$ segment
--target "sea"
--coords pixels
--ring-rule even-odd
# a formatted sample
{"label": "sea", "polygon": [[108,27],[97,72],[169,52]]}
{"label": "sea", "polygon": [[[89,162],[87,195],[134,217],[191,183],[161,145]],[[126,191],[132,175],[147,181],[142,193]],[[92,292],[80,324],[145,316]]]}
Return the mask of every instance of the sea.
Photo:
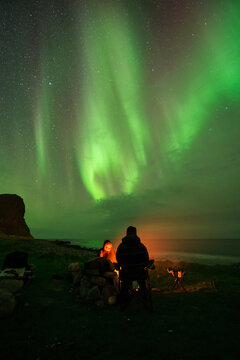
{"label": "sea", "polygon": [[[240,263],[240,239],[144,239],[142,241],[149,251],[149,256],[157,261],[163,261],[167,260],[174,261],[183,261],[200,263],[210,265]],[[104,240],[94,239],[90,240],[76,239],[61,239],[71,241],[71,245],[77,245],[88,248],[100,249],[102,247]],[[120,242],[121,241],[113,242],[115,251]]]}

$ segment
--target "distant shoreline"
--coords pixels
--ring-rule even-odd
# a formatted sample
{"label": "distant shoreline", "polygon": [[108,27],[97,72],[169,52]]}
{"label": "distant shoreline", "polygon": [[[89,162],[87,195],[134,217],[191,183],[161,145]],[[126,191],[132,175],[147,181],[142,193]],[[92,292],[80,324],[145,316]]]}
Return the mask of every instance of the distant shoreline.
{"label": "distant shoreline", "polygon": [[[169,251],[168,251],[155,251],[150,253],[150,257],[154,258],[156,262],[157,261],[164,261],[168,260],[173,261],[179,261],[194,262],[210,265],[230,265],[236,263],[240,263],[240,256],[227,255],[221,254],[214,254],[194,252]],[[101,246],[95,247],[84,246],[88,241],[82,240],[83,245],[72,244],[73,240],[43,239],[35,239],[38,240],[43,240],[52,242],[60,246],[63,246],[69,248],[73,248],[81,250],[98,251]]]}
{"label": "distant shoreline", "polygon": [[156,261],[162,261],[166,260],[175,261],[196,262],[208,265],[230,265],[236,263],[240,263],[240,256],[217,255],[198,253],[192,253],[172,252],[168,252],[164,253],[153,253],[153,257],[154,257]]}
{"label": "distant shoreline", "polygon": [[[34,250],[35,252],[42,251],[45,247],[46,243],[46,251],[56,251],[53,249],[60,249],[64,254],[64,249],[68,250],[77,254],[79,251],[83,254],[91,254],[97,257],[102,244],[102,240],[90,241],[82,241],[82,243],[78,242],[78,244],[71,242],[75,240],[51,239],[23,239],[15,237],[13,238],[1,238],[0,243],[5,246],[9,245],[12,248],[19,246],[28,249],[28,248]],[[157,250],[155,251],[149,251],[150,258],[152,258],[156,261],[186,262],[191,263],[196,263],[208,265],[231,265],[236,263],[240,263],[240,257],[236,251],[236,254],[238,255],[211,253],[195,251],[173,251]]]}

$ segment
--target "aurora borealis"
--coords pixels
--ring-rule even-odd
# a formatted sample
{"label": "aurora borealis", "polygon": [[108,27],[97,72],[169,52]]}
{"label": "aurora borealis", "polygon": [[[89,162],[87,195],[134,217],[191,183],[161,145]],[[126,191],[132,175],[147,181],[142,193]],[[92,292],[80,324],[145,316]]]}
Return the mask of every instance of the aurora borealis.
{"label": "aurora borealis", "polygon": [[[131,26],[125,18],[120,8],[107,8],[96,11],[94,27],[88,24],[89,18],[83,26],[83,36],[89,39],[86,47],[83,51],[83,58],[87,64],[86,77],[83,82],[84,91],[83,102],[83,118],[81,113],[78,118],[79,122],[79,134],[76,144],[79,167],[79,171],[87,190],[95,200],[103,199],[123,193],[131,194],[134,190],[141,172],[141,167],[147,164],[147,145],[149,141],[149,132],[144,107],[141,101],[144,95],[143,90],[144,82],[142,78],[143,70],[141,63],[141,56],[135,47],[136,40],[132,34]],[[128,159],[125,158],[128,152]]]}
{"label": "aurora borealis", "polygon": [[240,238],[240,159],[240,110],[240,24],[239,20],[240,6],[239,1],[159,0],[92,0],[46,1],[37,0],[21,1],[13,0],[0,2],[1,54],[0,183],[0,193],[15,193],[23,197],[26,207],[26,220],[35,238],[115,239],[123,235],[127,226],[131,224],[137,226],[141,237],[158,239],[197,238]]}

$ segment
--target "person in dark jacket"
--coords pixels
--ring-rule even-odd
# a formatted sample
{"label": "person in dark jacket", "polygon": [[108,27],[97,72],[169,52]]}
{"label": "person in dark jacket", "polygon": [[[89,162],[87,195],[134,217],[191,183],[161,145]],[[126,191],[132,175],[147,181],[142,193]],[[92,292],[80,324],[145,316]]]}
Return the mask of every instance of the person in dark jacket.
{"label": "person in dark jacket", "polygon": [[149,263],[149,255],[147,250],[145,246],[141,243],[140,239],[137,235],[136,228],[130,225],[127,229],[127,234],[122,240],[121,244],[118,246],[116,254],[117,261],[121,269],[120,272],[120,280],[122,280],[122,294],[123,298],[126,298],[128,290],[130,283],[134,280],[138,281],[141,290],[144,297],[146,294],[146,285],[145,281],[147,277],[147,273],[145,268]]}
{"label": "person in dark jacket", "polygon": [[121,265],[128,264],[142,264],[147,265],[149,261],[149,257],[148,252],[145,246],[141,243],[140,239],[137,235],[136,230],[136,228],[132,226],[127,227],[127,232],[126,236],[122,239],[122,242],[118,247],[116,255],[118,263]]}

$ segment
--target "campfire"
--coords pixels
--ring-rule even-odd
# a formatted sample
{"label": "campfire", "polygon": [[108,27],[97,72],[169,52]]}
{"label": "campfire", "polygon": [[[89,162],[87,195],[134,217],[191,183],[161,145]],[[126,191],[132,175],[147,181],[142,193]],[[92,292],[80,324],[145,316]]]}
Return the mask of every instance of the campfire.
{"label": "campfire", "polygon": [[178,288],[181,287],[186,293],[186,290],[183,285],[182,282],[184,274],[184,269],[179,269],[167,268],[167,272],[171,274],[174,278],[173,290],[174,288]]}

